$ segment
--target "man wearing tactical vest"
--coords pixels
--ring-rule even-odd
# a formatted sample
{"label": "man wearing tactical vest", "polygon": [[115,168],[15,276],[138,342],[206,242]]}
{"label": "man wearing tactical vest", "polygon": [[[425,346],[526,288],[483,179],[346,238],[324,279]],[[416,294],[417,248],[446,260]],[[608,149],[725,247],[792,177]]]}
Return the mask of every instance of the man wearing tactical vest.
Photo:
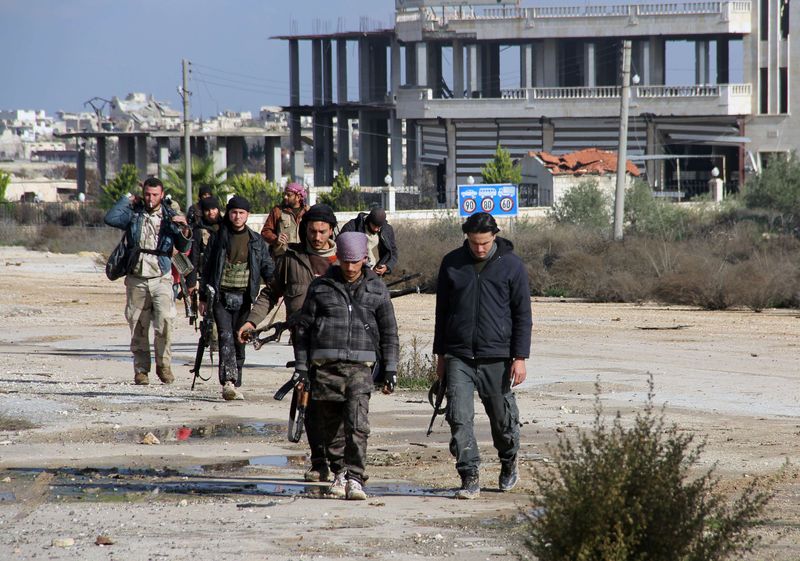
{"label": "man wearing tactical vest", "polygon": [[306,192],[302,185],[295,183],[289,183],[285,188],[283,198],[283,204],[274,207],[268,216],[261,231],[262,236],[270,247],[273,256],[282,255],[290,243],[300,242],[299,225],[303,215],[306,211]]}

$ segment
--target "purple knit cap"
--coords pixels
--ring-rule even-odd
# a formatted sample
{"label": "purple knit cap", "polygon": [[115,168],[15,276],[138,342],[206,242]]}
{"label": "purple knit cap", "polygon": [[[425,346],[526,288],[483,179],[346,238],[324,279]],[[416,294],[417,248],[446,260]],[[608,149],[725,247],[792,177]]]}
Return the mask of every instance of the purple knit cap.
{"label": "purple knit cap", "polygon": [[336,237],[337,255],[338,259],[343,262],[356,262],[362,260],[367,257],[367,237],[364,233],[358,232],[345,232],[340,234]]}
{"label": "purple knit cap", "polygon": [[305,201],[306,197],[306,191],[302,185],[298,183],[288,183],[283,191],[287,192],[294,193],[298,195]]}

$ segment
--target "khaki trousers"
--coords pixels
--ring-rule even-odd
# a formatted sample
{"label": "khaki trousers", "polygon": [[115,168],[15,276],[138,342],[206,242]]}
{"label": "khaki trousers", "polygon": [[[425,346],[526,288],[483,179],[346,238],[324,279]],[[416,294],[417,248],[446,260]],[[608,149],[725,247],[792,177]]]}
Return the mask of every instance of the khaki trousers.
{"label": "khaki trousers", "polygon": [[125,315],[131,330],[131,340],[130,347],[134,361],[134,371],[148,373],[151,368],[151,358],[149,332],[151,322],[154,328],[155,358],[157,367],[171,367],[171,349],[173,322],[176,316],[176,309],[172,284],[172,277],[170,273],[160,277],[149,278],[127,275],[125,280],[127,301]]}

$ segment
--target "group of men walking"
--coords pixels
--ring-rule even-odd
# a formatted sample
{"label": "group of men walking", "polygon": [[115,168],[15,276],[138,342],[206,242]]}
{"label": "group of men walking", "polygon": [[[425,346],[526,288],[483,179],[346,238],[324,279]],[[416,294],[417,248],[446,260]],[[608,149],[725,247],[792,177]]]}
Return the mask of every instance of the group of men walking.
{"label": "group of men walking", "polygon": [[[187,279],[188,293],[198,292],[200,315],[212,314],[217,331],[219,354],[219,379],[224,400],[244,399],[241,387],[246,345],[253,331],[282,300],[291,326],[296,380],[312,391],[305,419],[312,464],[303,476],[309,481],[331,481],[329,495],[355,500],[367,498],[364,490],[370,394],[376,386],[389,395],[396,387],[399,356],[398,328],[388,288],[381,278],[396,269],[398,254],[394,234],[383,209],[375,208],[346,223],[336,235],[337,219],[331,208],[321,203],[307,208],[303,186],[291,183],[285,188],[283,203],[270,212],[260,234],[247,227],[251,204],[240,195],[229,198],[222,216],[219,202],[208,189],[202,189],[200,199],[189,211],[191,222],[163,203],[164,190],[160,180],[151,177],[143,183],[143,196],[123,196],[107,214],[106,223],[124,230],[134,254],[126,280],[126,317],[130,325],[135,384],[149,384],[150,362],[149,324],[154,323],[156,373],[163,384],[173,383],[170,347],[175,308],[171,269],[172,253],[188,253],[196,270]],[[475,390],[489,415],[493,441],[501,461],[500,490],[509,491],[518,481],[519,415],[511,388],[525,380],[531,333],[531,310],[527,274],[510,241],[497,236],[499,228],[491,215],[478,212],[464,223],[465,244],[444,257],[438,276],[434,346],[439,382],[447,386],[447,419],[451,428],[450,446],[462,484],[455,496],[467,500],[479,496],[479,455],[473,427]]]}

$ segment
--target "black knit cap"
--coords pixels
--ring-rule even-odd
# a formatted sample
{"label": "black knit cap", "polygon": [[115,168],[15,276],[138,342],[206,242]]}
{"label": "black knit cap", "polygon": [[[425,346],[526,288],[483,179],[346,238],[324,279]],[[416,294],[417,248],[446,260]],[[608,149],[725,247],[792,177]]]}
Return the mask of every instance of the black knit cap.
{"label": "black knit cap", "polygon": [[207,211],[211,209],[219,209],[219,202],[217,198],[213,195],[202,199],[198,202],[201,211]]}
{"label": "black knit cap", "polygon": [[203,199],[203,195],[213,195],[212,190],[210,186],[208,185],[201,185],[199,188],[198,196]]}
{"label": "black knit cap", "polygon": [[226,212],[234,209],[238,209],[250,212],[251,207],[249,201],[245,198],[239,195],[235,195],[229,199],[226,208]]}
{"label": "black knit cap", "polygon": [[303,214],[302,221],[307,222],[315,222],[319,221],[328,223],[335,228],[337,224],[337,220],[333,210],[328,204],[320,203],[312,206]]}

